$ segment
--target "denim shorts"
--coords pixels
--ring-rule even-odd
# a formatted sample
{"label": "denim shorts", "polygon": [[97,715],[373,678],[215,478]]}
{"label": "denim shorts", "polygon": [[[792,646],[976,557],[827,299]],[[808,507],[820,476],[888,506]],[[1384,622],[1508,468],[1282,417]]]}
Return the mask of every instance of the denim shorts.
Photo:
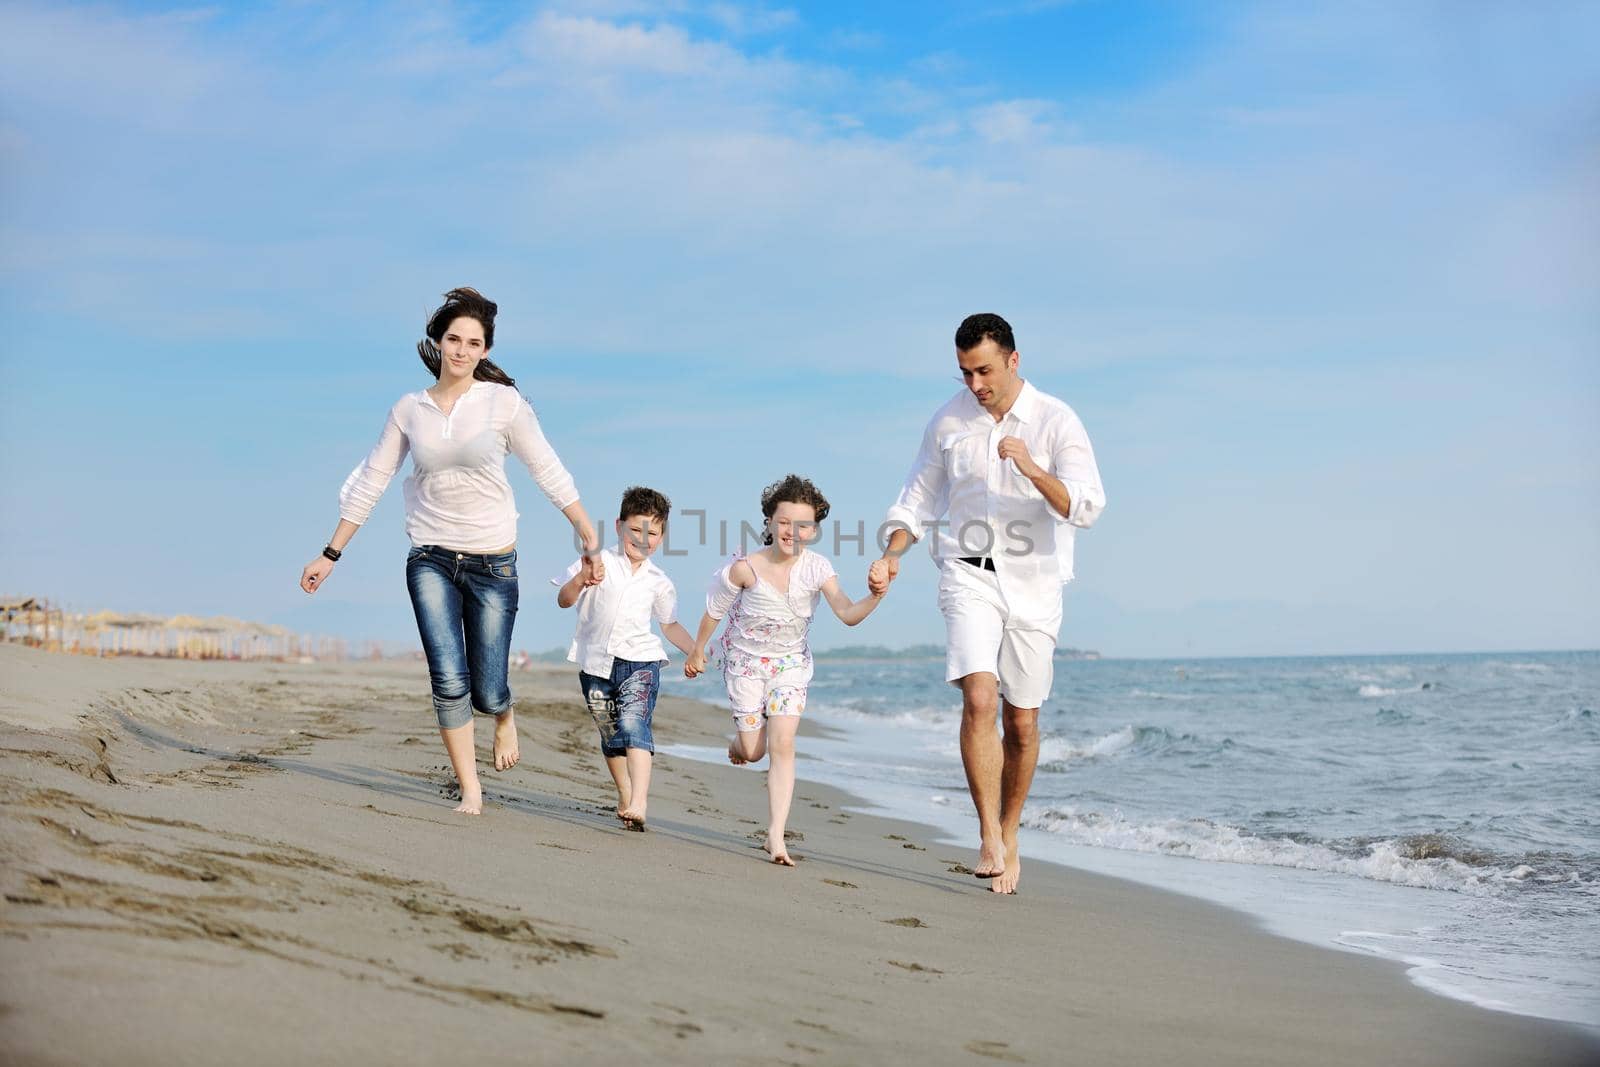
{"label": "denim shorts", "polygon": [[509,648],[519,597],[515,551],[502,554],[460,553],[436,546],[416,546],[408,553],[406,567],[407,584],[429,668],[433,702],[439,726],[450,730],[470,723],[473,711],[500,716],[512,707],[508,681]]}
{"label": "denim shorts", "polygon": [[580,672],[579,681],[587,705],[600,733],[602,753],[607,757],[623,756],[629,748],[654,752],[651,722],[659,691],[659,673],[665,661],[638,662],[615,659],[609,678]]}

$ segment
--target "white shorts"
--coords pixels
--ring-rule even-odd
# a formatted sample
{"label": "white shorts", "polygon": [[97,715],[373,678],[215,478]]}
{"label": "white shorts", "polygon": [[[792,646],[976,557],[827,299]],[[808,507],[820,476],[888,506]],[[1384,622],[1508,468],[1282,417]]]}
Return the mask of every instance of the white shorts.
{"label": "white shorts", "polygon": [[995,573],[951,559],[942,566],[938,602],[947,627],[946,678],[953,685],[972,673],[991,673],[997,677],[1001,697],[1017,708],[1038,709],[1049,695],[1053,680],[1053,660],[1059,629],[1059,616],[1053,628],[1013,624]]}
{"label": "white shorts", "polygon": [[808,684],[813,676],[813,664],[810,655],[801,654],[767,657],[756,657],[729,651],[723,663],[724,678],[735,727],[739,732],[752,732],[762,729],[768,717],[800,717],[806,706]]}

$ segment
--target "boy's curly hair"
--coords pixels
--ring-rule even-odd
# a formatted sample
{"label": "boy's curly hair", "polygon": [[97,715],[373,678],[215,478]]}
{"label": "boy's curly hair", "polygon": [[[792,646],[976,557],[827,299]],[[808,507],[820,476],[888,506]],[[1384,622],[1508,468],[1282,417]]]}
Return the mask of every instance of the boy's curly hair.
{"label": "boy's curly hair", "polygon": [[[806,505],[814,508],[815,520],[819,525],[829,512],[830,505],[818,488],[809,480],[792,473],[766,487],[761,496],[761,509],[765,520],[771,520],[778,505],[782,503],[793,503]],[[763,531],[763,545],[770,545],[774,542],[769,528]]]}

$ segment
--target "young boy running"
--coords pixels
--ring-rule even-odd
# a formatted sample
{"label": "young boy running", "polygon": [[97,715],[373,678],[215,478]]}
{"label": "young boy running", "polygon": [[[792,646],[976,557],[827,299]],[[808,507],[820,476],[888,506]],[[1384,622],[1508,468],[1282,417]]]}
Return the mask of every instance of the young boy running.
{"label": "young boy running", "polygon": [[551,583],[559,586],[556,603],[563,609],[577,606],[577,628],[567,659],[580,665],[580,686],[600,734],[602,752],[618,793],[617,815],[629,829],[644,831],[653,748],[651,721],[659,690],[660,669],[668,662],[662,642],[651,629],[652,618],[669,641],[686,655],[695,649],[691,635],[676,619],[676,591],[671,581],[649,558],[662,542],[671,505],[664,495],[649,488],[633,487],[624,492],[616,523],[617,543],[601,552],[602,566],[597,569],[594,557],[582,557]]}

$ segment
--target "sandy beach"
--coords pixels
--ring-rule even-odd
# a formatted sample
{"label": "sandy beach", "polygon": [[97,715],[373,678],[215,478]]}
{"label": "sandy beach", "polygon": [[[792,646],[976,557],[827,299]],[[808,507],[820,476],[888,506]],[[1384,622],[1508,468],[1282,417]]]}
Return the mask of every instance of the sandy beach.
{"label": "sandy beach", "polygon": [[[611,812],[612,791],[568,670],[515,674],[523,763],[502,775],[485,766],[486,814],[476,819],[451,814],[448,770],[419,664],[288,665],[79,658],[0,646],[0,769],[5,789],[0,1061],[30,1064],[477,1062],[949,1063],[1576,1064],[1600,1060],[1600,1044],[1583,1031],[1445,1000],[1412,986],[1397,965],[1272,937],[1230,910],[1037,861],[1026,866],[1020,896],[998,899],[964,871],[972,852],[931,844],[919,826],[853,812],[850,797],[805,782],[804,742],[791,848],[803,861],[792,871],[765,864],[758,840],[766,808],[762,773],[658,756],[647,834],[625,832]],[[657,743],[713,744],[725,721],[716,708],[668,697],[656,712]]]}

